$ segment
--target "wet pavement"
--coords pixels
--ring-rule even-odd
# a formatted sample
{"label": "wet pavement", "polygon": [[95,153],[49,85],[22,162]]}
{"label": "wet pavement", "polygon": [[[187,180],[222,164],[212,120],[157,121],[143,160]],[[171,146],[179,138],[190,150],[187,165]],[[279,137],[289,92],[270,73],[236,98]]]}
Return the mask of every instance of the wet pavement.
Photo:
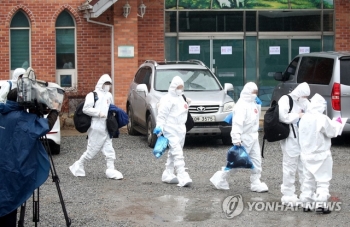
{"label": "wet pavement", "polygon": [[[226,154],[229,146],[222,145],[220,140],[212,140],[207,138],[187,139],[184,149],[186,166],[193,181],[192,187],[183,188],[161,182],[161,177],[166,159],[166,154],[157,160],[152,153],[152,149],[147,147],[146,138],[142,136],[129,136],[123,130],[119,139],[113,139],[113,145],[117,153],[116,168],[124,174],[124,180],[110,180],[105,177],[105,163],[103,154],[99,154],[92,160],[85,165],[86,177],[73,177],[68,168],[86,149],[86,136],[73,130],[62,130],[62,137],[61,154],[53,156],[67,212],[72,221],[72,226],[227,226],[350,226],[350,203],[349,180],[350,142],[345,141],[332,147],[333,158],[334,162],[333,177],[330,188],[331,198],[335,210],[329,215],[319,215],[314,212],[306,213],[299,208],[295,209],[285,207],[280,204],[280,186],[282,178],[282,155],[278,143],[267,143],[264,152],[262,180],[268,185],[269,191],[265,193],[250,192],[249,178],[250,174],[249,170],[239,170],[229,177],[230,190],[224,191],[215,189],[208,179],[225,164]],[[65,221],[55,186],[50,178],[40,189],[40,226],[65,226]],[[31,200],[29,200],[25,226],[35,226],[31,219]]]}

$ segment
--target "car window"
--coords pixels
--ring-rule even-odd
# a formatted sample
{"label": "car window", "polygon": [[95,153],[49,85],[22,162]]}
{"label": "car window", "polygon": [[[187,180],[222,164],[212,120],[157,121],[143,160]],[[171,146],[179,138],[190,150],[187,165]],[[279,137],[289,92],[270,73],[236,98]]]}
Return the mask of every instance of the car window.
{"label": "car window", "polygon": [[138,84],[142,84],[143,81],[145,76],[146,72],[145,68],[141,68],[141,70],[140,68],[135,76],[134,82]]}
{"label": "car window", "polygon": [[150,90],[150,78],[152,73],[152,69],[151,68],[147,66],[140,69],[139,70],[136,75],[134,81],[135,83],[140,84],[146,84],[149,92]]}
{"label": "car window", "polygon": [[293,60],[286,69],[283,75],[284,75],[284,77],[290,78],[287,80],[292,80],[294,75],[295,75],[296,69],[299,61],[299,57],[298,57],[294,59]]}
{"label": "car window", "polygon": [[345,59],[347,60],[340,60],[340,83],[346,85],[350,86],[350,59]]}
{"label": "car window", "polygon": [[221,88],[217,81],[210,72],[206,70],[186,69],[165,69],[163,70],[157,70],[155,77],[155,90],[162,91],[168,91],[169,86],[173,78],[173,77],[177,76],[181,77],[184,82],[184,90],[187,91],[216,91],[221,89]]}
{"label": "car window", "polygon": [[298,76],[297,82],[299,83],[306,82],[310,84],[322,84],[326,85],[330,82],[333,73],[334,59],[330,58],[318,57],[313,57],[305,56],[307,57],[302,57],[301,62],[299,67]]}

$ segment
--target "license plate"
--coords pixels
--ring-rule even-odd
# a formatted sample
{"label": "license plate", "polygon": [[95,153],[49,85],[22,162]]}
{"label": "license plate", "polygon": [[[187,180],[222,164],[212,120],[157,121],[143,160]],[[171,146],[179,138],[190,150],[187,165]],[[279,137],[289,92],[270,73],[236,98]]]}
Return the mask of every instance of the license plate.
{"label": "license plate", "polygon": [[192,118],[195,120],[193,121],[198,122],[211,122],[215,121],[215,116],[196,116]]}

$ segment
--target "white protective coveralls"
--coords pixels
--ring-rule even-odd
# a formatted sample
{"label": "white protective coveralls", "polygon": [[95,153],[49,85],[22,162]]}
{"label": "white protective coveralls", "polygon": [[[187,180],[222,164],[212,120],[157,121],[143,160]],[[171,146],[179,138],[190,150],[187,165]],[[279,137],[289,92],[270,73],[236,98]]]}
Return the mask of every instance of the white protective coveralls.
{"label": "white protective coveralls", "polygon": [[[308,84],[304,82],[300,84],[289,94],[293,101],[293,107],[290,113],[288,113],[290,108],[289,103],[289,99],[287,95],[282,96],[278,102],[279,108],[279,120],[284,123],[291,124],[294,128],[294,133],[292,127],[290,128],[290,132],[289,136],[285,139],[280,141],[281,149],[283,153],[283,182],[281,186],[281,192],[283,195],[280,201],[285,205],[295,205],[299,201],[297,196],[295,193],[295,180],[297,169],[298,173],[300,185],[302,185],[303,179],[303,167],[302,163],[300,159],[300,147],[298,139],[299,138],[298,129],[299,114],[306,111],[308,106],[309,102],[307,98],[310,94],[310,89]],[[296,138],[293,136],[295,131]]]}
{"label": "white protective coveralls", "polygon": [[113,104],[113,99],[112,94],[108,91],[109,89],[104,90],[105,85],[103,84],[107,82],[112,83],[110,76],[108,74],[104,74],[99,79],[94,91],[97,93],[98,99],[94,104],[94,96],[93,91],[86,95],[83,111],[86,115],[92,116],[91,125],[87,132],[88,134],[88,141],[87,150],[83,154],[78,161],[76,161],[73,165],[69,167],[74,176],[85,176],[84,163],[89,160],[91,160],[100,150],[105,155],[105,159],[107,164],[106,174],[107,178],[116,179],[122,179],[123,175],[115,169],[114,165],[114,161],[116,158],[115,151],[112,145],[112,140],[109,135],[107,130],[106,123],[106,117],[108,114],[110,104]]}
{"label": "white protective coveralls", "polygon": [[[183,80],[179,76],[175,76],[172,80],[168,90],[167,94],[161,98],[156,123],[157,121],[156,127],[160,127],[163,133],[164,137],[169,140],[169,149],[167,161],[165,165],[166,167],[162,175],[162,181],[168,183],[177,183],[177,185],[183,187],[188,186],[193,182],[189,175],[186,171],[183,152],[183,148],[185,140],[186,132],[186,128],[185,123],[186,123],[189,106],[180,93],[176,94],[176,90],[179,85],[184,85]],[[175,166],[177,176],[175,176],[174,171]]]}
{"label": "white protective coveralls", "polygon": [[[17,81],[19,76],[24,74],[26,72],[25,69],[21,68],[16,68],[13,73],[12,75],[12,79],[10,80],[12,84],[11,89],[17,88]],[[3,83],[0,90],[0,102],[6,102],[7,98],[7,94],[9,93],[10,89],[10,85],[7,81],[6,83]]]}
{"label": "white protective coveralls", "polygon": [[[250,157],[254,167],[252,170],[250,178],[251,184],[251,191],[262,192],[268,191],[268,188],[266,184],[260,181],[261,173],[262,169],[261,164],[261,155],[258,135],[259,124],[259,120],[261,112],[261,106],[257,104],[255,100],[257,96],[251,92],[259,90],[254,82],[248,82],[243,88],[240,94],[240,98],[235,105],[233,111],[232,125],[231,136],[233,144],[242,144],[245,148]],[[229,190],[229,185],[227,181],[229,170],[225,171],[223,166],[221,171],[217,171],[210,180],[217,189]]]}
{"label": "white protective coveralls", "polygon": [[326,110],[326,101],[322,96],[316,93],[311,99],[311,102],[305,114],[301,119],[299,123],[299,141],[301,149],[301,157],[304,167],[304,178],[302,192],[300,195],[300,199],[303,204],[307,206],[314,202],[321,203],[326,203],[330,196],[329,191],[329,182],[332,178],[332,172],[333,162],[330,149],[331,145],[331,138],[336,137],[340,131],[342,127],[340,123],[336,121],[332,121],[329,117],[322,113]]}

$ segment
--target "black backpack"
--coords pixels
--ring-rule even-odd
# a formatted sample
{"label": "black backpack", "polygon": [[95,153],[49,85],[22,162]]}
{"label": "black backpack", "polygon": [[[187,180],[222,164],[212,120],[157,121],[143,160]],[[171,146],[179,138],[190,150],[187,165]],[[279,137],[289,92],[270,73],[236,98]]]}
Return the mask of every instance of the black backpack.
{"label": "black backpack", "polygon": [[[85,100],[83,101],[77,105],[74,115],[73,119],[76,130],[80,132],[81,133],[85,133],[90,128],[91,124],[91,116],[87,115],[84,113],[83,112],[83,108],[85,101]],[[95,103],[98,99],[97,93],[96,92],[92,92],[94,93],[94,104],[93,108],[95,105]]]}
{"label": "black backpack", "polygon": [[[194,121],[189,111],[188,110],[188,114],[186,124],[185,122],[186,128],[186,132],[190,131],[194,126]],[[185,103],[186,101],[187,103],[186,98],[183,94],[182,96],[185,101]]]}
{"label": "black backpack", "polygon": [[[279,121],[279,107],[278,103],[276,103],[267,110],[264,116],[264,133],[262,149],[261,153],[263,158],[263,153],[265,141],[266,140],[269,142],[274,142],[279,141],[285,139],[289,136],[290,130],[290,125],[291,125],[294,134],[294,138],[296,138],[296,136],[293,125],[292,124],[287,124]],[[290,113],[293,107],[293,102],[292,98],[288,95],[287,95],[289,99],[289,104],[290,108],[288,113]]]}

